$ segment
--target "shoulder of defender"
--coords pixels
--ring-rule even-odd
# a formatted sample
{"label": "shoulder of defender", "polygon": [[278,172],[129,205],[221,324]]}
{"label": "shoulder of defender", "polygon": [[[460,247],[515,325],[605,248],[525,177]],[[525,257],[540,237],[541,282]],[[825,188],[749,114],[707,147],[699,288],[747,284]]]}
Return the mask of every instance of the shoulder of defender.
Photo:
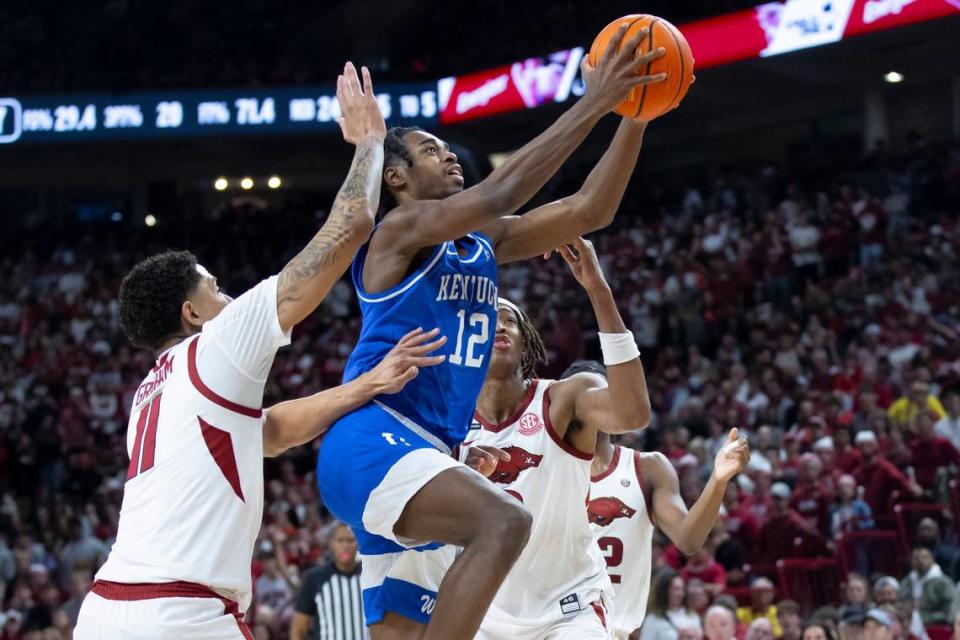
{"label": "shoulder of defender", "polygon": [[551,393],[552,397],[556,398],[556,394],[564,394],[565,397],[573,397],[582,392],[595,388],[602,388],[607,386],[606,380],[600,375],[590,372],[580,372],[563,379],[555,381],[551,384]]}
{"label": "shoulder of defender", "polygon": [[663,453],[658,451],[646,452],[623,448],[635,456],[636,461],[640,466],[645,477],[649,477],[653,481],[664,476],[664,474],[671,474],[676,475],[676,471],[670,461]]}

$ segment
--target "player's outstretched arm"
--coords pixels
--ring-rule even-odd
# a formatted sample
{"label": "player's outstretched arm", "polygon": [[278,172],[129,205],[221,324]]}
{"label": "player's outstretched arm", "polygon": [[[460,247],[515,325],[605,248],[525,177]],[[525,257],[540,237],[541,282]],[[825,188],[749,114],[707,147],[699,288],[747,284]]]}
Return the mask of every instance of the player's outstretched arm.
{"label": "player's outstretched arm", "polygon": [[[585,138],[599,120],[618,105],[633,87],[665,80],[665,74],[635,75],[652,59],[651,54],[635,55],[636,50],[646,36],[646,29],[640,31],[628,40],[622,41],[628,26],[626,22],[611,40],[607,49],[596,67],[591,67],[585,57],[581,66],[586,86],[586,94],[545,131],[514,154],[480,183],[460,193],[441,200],[416,203],[416,213],[422,214],[424,206],[435,209],[431,215],[417,215],[417,225],[411,225],[402,205],[385,219],[383,224],[391,226],[390,243],[398,243],[411,250],[459,238],[472,231],[485,230],[500,217],[514,212],[540,190]],[[494,227],[487,230],[495,235],[498,230]],[[618,51],[621,40],[624,46]]]}
{"label": "player's outstretched arm", "polygon": [[691,555],[703,546],[718,517],[723,496],[730,480],[745,467],[749,458],[749,447],[745,438],[739,438],[738,429],[734,428],[729,432],[727,441],[717,454],[713,472],[699,498],[688,511],[680,495],[678,475],[672,464],[661,454],[646,457],[650,464],[644,466],[643,473],[652,488],[652,513],[655,524],[660,527],[684,554]]}
{"label": "player's outstretched arm", "polygon": [[357,146],[349,173],[337,195],[327,220],[307,246],[284,267],[279,276],[277,300],[279,323],[286,332],[313,312],[347,268],[356,252],[367,240],[372,232],[379,202],[383,157],[383,142],[386,132],[385,124],[379,109],[368,70],[363,67],[363,87],[351,62],[346,64],[343,75],[337,79],[337,94],[343,115],[338,121],[346,141]]}
{"label": "player's outstretched arm", "polygon": [[503,217],[493,223],[486,233],[498,239],[496,250],[497,261],[501,264],[529,258],[551,250],[577,237],[605,227],[613,221],[637,162],[647,122],[624,118],[607,150],[590,173],[579,191],[572,195],[542,206],[519,216],[513,215]]}
{"label": "player's outstretched arm", "polygon": [[422,329],[417,329],[405,335],[376,367],[348,383],[320,392],[311,396],[280,403],[267,410],[263,433],[265,457],[274,457],[291,448],[311,441],[323,433],[337,420],[344,415],[359,408],[377,396],[397,393],[411,380],[417,376],[420,368],[437,365],[445,360],[446,355],[429,355],[446,343],[446,336],[438,336],[438,328],[425,333]]}
{"label": "player's outstretched arm", "polygon": [[607,370],[607,380],[593,373],[580,373],[555,383],[551,389],[551,401],[560,405],[559,410],[566,409],[570,418],[554,424],[580,423],[584,426],[572,434],[575,445],[585,451],[592,451],[595,446],[597,429],[609,433],[621,433],[646,427],[650,423],[651,411],[643,367],[632,335],[627,329],[618,310],[611,290],[604,276],[592,243],[578,237],[571,245],[563,245],[559,250],[574,276],[587,292],[597,319]]}

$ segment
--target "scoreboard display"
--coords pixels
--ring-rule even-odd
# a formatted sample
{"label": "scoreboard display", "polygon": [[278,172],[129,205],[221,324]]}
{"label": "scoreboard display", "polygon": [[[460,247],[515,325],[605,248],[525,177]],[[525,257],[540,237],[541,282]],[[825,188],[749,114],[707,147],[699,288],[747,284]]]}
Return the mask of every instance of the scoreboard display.
{"label": "scoreboard display", "polygon": [[[296,87],[291,88],[214,91],[142,92],[128,94],[19,97],[0,97],[0,144],[25,144],[33,142],[67,142],[118,139],[131,140],[189,136],[338,131],[339,106],[332,87]],[[439,120],[436,84],[381,85],[377,87],[377,98],[382,112],[389,125],[428,125]]]}

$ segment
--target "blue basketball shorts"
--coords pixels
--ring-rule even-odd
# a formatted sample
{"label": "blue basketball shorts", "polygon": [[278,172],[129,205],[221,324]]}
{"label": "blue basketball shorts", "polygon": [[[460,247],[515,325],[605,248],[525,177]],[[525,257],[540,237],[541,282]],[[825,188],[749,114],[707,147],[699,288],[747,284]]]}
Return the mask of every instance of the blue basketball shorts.
{"label": "blue basketball shorts", "polygon": [[440,582],[459,551],[456,547],[433,542],[399,538],[393,530],[406,505],[422,487],[443,471],[463,465],[451,456],[449,449],[442,441],[389,407],[375,401],[339,419],[324,436],[318,457],[317,480],[323,502],[334,515],[352,528],[357,538],[362,565],[361,582],[366,625],[377,624],[389,610],[425,625],[430,619]]}

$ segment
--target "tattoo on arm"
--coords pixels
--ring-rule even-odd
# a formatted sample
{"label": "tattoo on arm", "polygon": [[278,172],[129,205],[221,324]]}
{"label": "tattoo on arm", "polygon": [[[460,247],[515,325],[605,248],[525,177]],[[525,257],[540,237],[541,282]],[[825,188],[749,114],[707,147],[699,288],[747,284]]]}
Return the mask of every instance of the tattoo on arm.
{"label": "tattoo on arm", "polygon": [[364,216],[370,216],[379,201],[383,153],[381,142],[375,140],[358,145],[349,174],[337,195],[327,219],[321,228],[304,249],[291,260],[280,273],[278,284],[278,306],[303,299],[304,295],[299,286],[302,281],[309,280],[325,269],[343,261],[345,251],[353,252],[359,229],[368,229],[368,224],[359,224]]}

